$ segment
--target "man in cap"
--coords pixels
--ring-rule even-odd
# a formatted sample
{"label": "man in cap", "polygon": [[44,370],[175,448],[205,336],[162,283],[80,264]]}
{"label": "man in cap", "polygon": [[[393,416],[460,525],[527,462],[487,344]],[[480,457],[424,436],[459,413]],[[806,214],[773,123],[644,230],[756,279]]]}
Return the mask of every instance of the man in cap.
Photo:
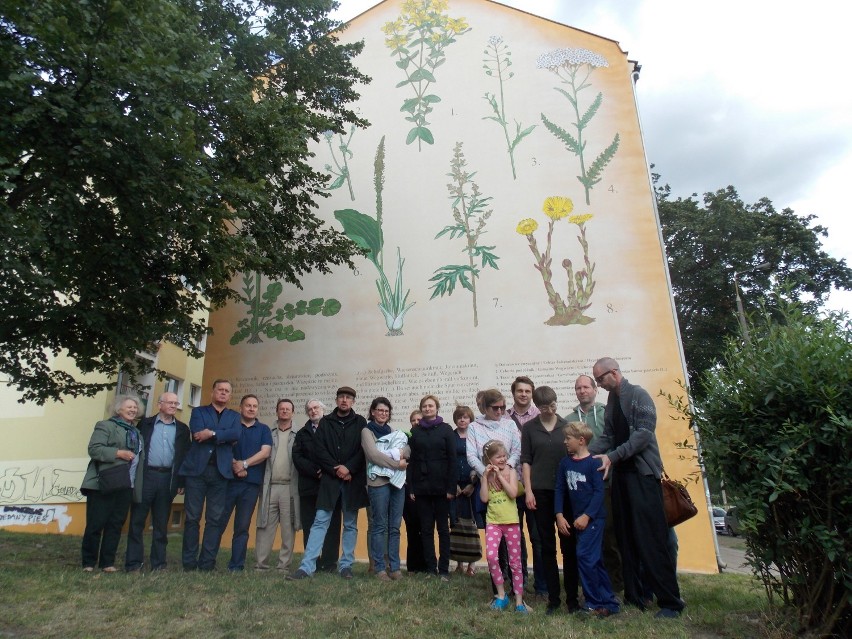
{"label": "man in cap", "polygon": [[356,392],[351,387],[343,386],[336,393],[336,409],[322,418],[316,432],[315,459],[322,472],[318,497],[316,517],[310,531],[307,546],[300,566],[288,579],[303,579],[311,576],[316,570],[316,562],[321,553],[335,506],[340,500],[343,514],[342,552],[338,565],[340,576],[351,580],[357,536],[357,521],[359,508],[366,507],[368,501],[366,486],[366,465],[361,443],[361,430],[366,427],[366,419],[353,411]]}

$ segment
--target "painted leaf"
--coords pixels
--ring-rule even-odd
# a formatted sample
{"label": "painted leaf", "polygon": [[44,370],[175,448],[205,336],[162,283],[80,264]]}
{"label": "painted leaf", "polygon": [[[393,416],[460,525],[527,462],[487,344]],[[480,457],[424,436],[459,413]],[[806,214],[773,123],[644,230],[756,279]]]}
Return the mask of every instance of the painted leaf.
{"label": "painted leaf", "polygon": [[367,257],[375,262],[382,249],[383,243],[382,228],[376,220],[353,209],[335,210],[334,215],[342,225],[346,235],[361,248],[368,251]]}
{"label": "painted leaf", "polygon": [[597,96],[577,124],[578,129],[582,129],[586,127],[589,122],[602,104],[603,95],[600,91]]}
{"label": "painted leaf", "polygon": [[417,133],[418,137],[428,144],[434,144],[434,138],[432,132],[428,128],[424,127],[417,127]]}
{"label": "painted leaf", "polygon": [[410,98],[404,101],[402,106],[400,108],[400,112],[405,112],[414,113],[421,99],[418,97],[413,97],[415,98]]}
{"label": "painted leaf", "polygon": [[340,188],[344,184],[345,180],[345,175],[339,175],[330,185],[326,187],[329,190]]}
{"label": "painted leaf", "polygon": [[438,95],[431,94],[423,96],[422,100],[428,103],[436,103],[441,101],[441,99]]}
{"label": "painted leaf", "polygon": [[[408,133],[406,140],[406,144],[409,145],[413,143],[418,137],[418,133],[419,127],[413,127]],[[407,118],[405,119],[411,120],[411,118]]]}
{"label": "painted leaf", "polygon": [[436,81],[434,76],[426,68],[422,68],[417,69],[410,75],[409,80],[411,83],[423,81],[432,82]]}
{"label": "painted leaf", "polygon": [[322,310],[322,316],[329,317],[335,315],[341,310],[341,304],[337,299],[331,298],[326,300]]}
{"label": "painted leaf", "polygon": [[552,122],[542,113],[541,118],[545,126],[550,132],[564,143],[568,149],[576,155],[580,155],[581,149],[579,143],[571,134]]}
{"label": "painted leaf", "polygon": [[599,182],[601,173],[606,166],[612,159],[618,149],[620,141],[620,137],[617,132],[612,143],[595,159],[589,167],[586,175],[590,186]]}

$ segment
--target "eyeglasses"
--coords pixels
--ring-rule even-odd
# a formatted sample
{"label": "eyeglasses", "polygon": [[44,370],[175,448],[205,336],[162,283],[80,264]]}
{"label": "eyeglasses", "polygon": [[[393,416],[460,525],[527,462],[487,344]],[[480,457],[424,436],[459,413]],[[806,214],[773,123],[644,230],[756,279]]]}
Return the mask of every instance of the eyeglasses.
{"label": "eyeglasses", "polygon": [[503,405],[494,405],[487,407],[495,411],[502,412],[506,411],[506,406],[505,404]]}
{"label": "eyeglasses", "polygon": [[609,374],[619,369],[611,369],[598,376],[595,376],[595,380],[598,384],[602,383],[603,379]]}
{"label": "eyeglasses", "polygon": [[164,405],[173,406],[177,406],[181,405],[179,401],[160,401],[159,403]]}
{"label": "eyeglasses", "polygon": [[373,412],[385,413],[389,413],[390,411],[389,409],[385,408],[375,408],[374,407]]}
{"label": "eyeglasses", "polygon": [[554,411],[555,411],[557,407],[557,403],[555,402],[550,402],[552,403],[544,404],[536,404],[536,406],[539,410],[548,409]]}

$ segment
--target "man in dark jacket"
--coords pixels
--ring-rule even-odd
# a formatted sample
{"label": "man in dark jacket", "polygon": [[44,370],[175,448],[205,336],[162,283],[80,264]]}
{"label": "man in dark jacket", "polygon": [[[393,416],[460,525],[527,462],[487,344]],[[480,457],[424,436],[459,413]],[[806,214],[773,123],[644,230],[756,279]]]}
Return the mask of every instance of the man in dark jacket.
{"label": "man in dark jacket", "polygon": [[602,358],[593,366],[593,376],[598,385],[609,393],[606,407],[603,434],[593,439],[589,448],[600,460],[605,479],[612,470],[612,502],[614,522],[622,559],[625,602],[644,610],[647,603],[643,596],[647,585],[652,590],[660,607],[656,617],[678,617],[685,606],[680,594],[675,565],[667,547],[668,532],[663,505],[661,483],[662,462],[656,437],[656,407],[648,392],[624,378],[616,361],[611,358]]}
{"label": "man in dark jacket", "polygon": [[143,533],[147,517],[151,513],[153,531],[150,554],[151,570],[165,570],[167,560],[166,553],[169,515],[174,497],[184,492],[184,478],[177,472],[185,457],[191,442],[189,426],[175,418],[179,405],[177,394],[167,392],[160,395],[157,414],[141,420],[138,427],[143,436],[146,463],[144,467],[141,502],[132,504],[130,517],[125,564],[125,571],[142,570],[144,559]]}
{"label": "man in dark jacket", "polygon": [[[233,479],[233,444],[239,440],[242,428],[240,413],[226,407],[233,391],[231,383],[224,379],[218,379],[213,382],[212,401],[210,405],[197,407],[191,412],[189,424],[193,442],[178,472],[186,478],[186,488],[184,501],[185,519],[182,553],[183,568],[188,571],[196,570],[209,571],[214,570],[222,534],[227,524],[227,493],[229,481]],[[205,516],[205,526],[199,552],[199,535],[202,510]]]}
{"label": "man in dark jacket", "polygon": [[[293,462],[299,474],[298,488],[299,502],[299,511],[302,527],[304,547],[307,547],[310,531],[316,516],[318,495],[322,472],[315,460],[314,448],[315,444],[315,435],[326,409],[325,405],[317,399],[309,399],[304,406],[308,419],[304,426],[296,432],[293,448]],[[339,501],[334,510],[326,535],[321,555],[317,561],[316,570],[320,572],[336,571],[341,533],[341,511]]]}
{"label": "man in dark jacket", "polygon": [[321,420],[315,435],[314,459],[322,472],[317,503],[317,511],[301,565],[288,579],[303,579],[311,576],[315,571],[317,559],[320,555],[335,506],[340,501],[342,506],[343,520],[342,554],[338,566],[341,577],[351,579],[355,548],[357,541],[357,525],[358,511],[369,503],[366,488],[366,465],[361,443],[361,431],[366,425],[366,420],[352,409],[356,394],[352,388],[344,386],[338,389],[336,396],[337,408]]}

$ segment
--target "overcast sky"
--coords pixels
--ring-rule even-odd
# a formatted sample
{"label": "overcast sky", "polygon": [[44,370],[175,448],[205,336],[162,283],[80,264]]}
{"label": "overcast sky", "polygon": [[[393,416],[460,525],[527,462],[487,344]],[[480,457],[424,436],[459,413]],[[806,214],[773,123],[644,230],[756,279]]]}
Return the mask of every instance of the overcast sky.
{"label": "overcast sky", "polygon": [[[846,189],[852,179],[852,86],[848,74],[848,19],[843,1],[815,0],[806,3],[789,0],[716,0],[712,2],[685,2],[681,0],[507,0],[502,3],[618,41],[629,57],[642,65],[637,94],[649,160],[676,195],[687,196],[733,185],[747,204],[767,196],[779,210],[788,206],[800,214],[814,214],[830,232],[823,244],[827,252],[852,264],[852,226]],[[379,3],[375,0],[342,0],[336,18],[346,21]],[[834,292],[828,306],[852,311],[852,293]]]}

